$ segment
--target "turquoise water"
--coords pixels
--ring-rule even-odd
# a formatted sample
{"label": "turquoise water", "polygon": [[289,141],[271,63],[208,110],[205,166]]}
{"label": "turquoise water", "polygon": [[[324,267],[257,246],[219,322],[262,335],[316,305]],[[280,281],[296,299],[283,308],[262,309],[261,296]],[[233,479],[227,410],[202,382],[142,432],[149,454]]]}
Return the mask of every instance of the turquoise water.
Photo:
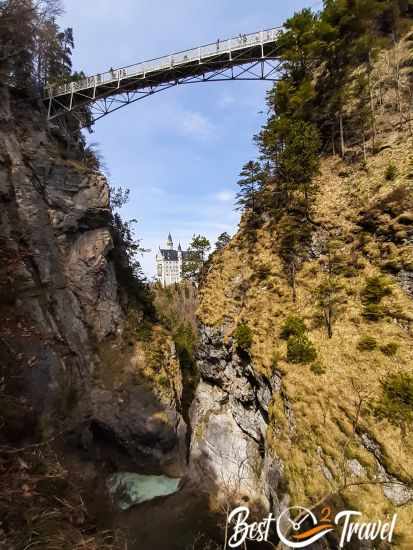
{"label": "turquoise water", "polygon": [[109,492],[118,508],[123,511],[127,510],[136,504],[138,504],[149,501],[157,497],[167,496],[176,493],[178,490],[180,478],[171,478],[161,475],[143,475],[132,473],[123,473],[119,472],[109,477],[106,482]]}

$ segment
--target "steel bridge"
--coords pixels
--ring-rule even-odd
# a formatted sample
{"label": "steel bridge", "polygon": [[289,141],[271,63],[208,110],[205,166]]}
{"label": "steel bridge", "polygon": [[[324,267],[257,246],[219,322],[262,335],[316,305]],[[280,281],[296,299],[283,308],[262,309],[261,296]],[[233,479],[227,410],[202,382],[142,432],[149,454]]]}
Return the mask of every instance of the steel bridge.
{"label": "steel bridge", "polygon": [[92,123],[121,108],[153,94],[181,84],[235,80],[275,80],[279,66],[277,53],[279,49],[278,40],[281,28],[274,28],[250,34],[241,34],[237,37],[216,42],[188,50],[121,68],[111,69],[107,72],[59,85],[48,85],[45,89],[44,100],[48,108],[48,119],[52,120],[70,113],[80,121],[81,125],[85,125],[85,106],[90,111]]}

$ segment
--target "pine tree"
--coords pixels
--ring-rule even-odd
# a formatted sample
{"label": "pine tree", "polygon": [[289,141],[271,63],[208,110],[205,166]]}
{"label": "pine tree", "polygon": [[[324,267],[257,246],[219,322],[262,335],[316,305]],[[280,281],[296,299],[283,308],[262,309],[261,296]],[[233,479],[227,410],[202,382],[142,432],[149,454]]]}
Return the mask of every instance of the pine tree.
{"label": "pine tree", "polygon": [[35,39],[36,17],[36,13],[33,4],[31,0],[11,0],[0,3],[0,69],[3,80],[13,86],[20,89],[29,89],[32,82],[33,57],[36,47]]}
{"label": "pine tree", "polygon": [[0,67],[4,80],[16,88],[30,90],[35,85],[38,89],[42,89],[49,79],[60,80],[67,78],[71,75],[71,56],[74,45],[72,28],[60,31],[55,18],[62,13],[61,2],[57,0],[7,0],[0,3]]}
{"label": "pine tree", "polygon": [[320,145],[320,139],[318,129],[311,123],[300,121],[290,121],[285,129],[284,140],[284,146],[279,155],[278,164],[278,176],[284,184],[290,202],[296,192],[303,195],[306,213],[309,215],[311,198],[314,190],[313,179],[318,172],[320,161],[319,155]]}
{"label": "pine tree", "polygon": [[230,235],[226,232],[224,232],[218,236],[217,241],[215,244],[216,251],[217,250],[221,250],[229,243],[231,239]]}
{"label": "pine tree", "polygon": [[211,248],[210,241],[205,237],[201,235],[196,235],[194,234],[191,242],[188,248],[187,254],[183,266],[183,274],[185,278],[197,281],[202,274],[203,267],[206,260],[206,257]]}
{"label": "pine tree", "polygon": [[238,182],[240,189],[236,196],[236,204],[239,210],[250,211],[254,214],[256,212],[257,202],[257,194],[262,182],[262,172],[260,164],[255,161],[250,161],[244,165],[239,177],[242,178]]}

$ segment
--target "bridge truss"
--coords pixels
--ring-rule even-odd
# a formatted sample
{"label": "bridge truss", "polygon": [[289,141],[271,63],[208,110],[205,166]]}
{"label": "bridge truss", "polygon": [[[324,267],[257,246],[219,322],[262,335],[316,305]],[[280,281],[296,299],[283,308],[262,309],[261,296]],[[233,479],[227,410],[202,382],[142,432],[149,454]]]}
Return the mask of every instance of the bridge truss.
{"label": "bridge truss", "polygon": [[[105,116],[141,99],[178,85],[205,82],[215,82],[235,80],[275,80],[279,69],[278,54],[279,49],[278,40],[280,29],[276,28],[245,35],[192,49],[122,68],[115,69],[79,80],[59,85],[50,85],[46,87],[44,100],[48,108],[48,120],[61,118],[69,113],[80,121],[81,126],[90,125]],[[89,113],[85,116],[85,107]]]}

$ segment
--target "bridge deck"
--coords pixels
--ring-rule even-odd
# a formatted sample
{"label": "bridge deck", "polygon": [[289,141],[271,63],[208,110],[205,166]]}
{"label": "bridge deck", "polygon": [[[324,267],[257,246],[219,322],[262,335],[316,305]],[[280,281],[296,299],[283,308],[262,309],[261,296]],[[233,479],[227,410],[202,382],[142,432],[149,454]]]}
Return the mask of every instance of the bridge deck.
{"label": "bridge deck", "polygon": [[277,39],[281,29],[275,28],[217,42],[126,67],[115,69],[79,80],[59,85],[48,85],[45,90],[45,101],[49,102],[49,117],[53,118],[52,106],[54,103],[66,112],[74,109],[77,105],[89,103],[101,98],[149,88],[173,82],[178,83],[188,77],[204,75],[212,71],[217,71],[263,59],[274,59]]}

